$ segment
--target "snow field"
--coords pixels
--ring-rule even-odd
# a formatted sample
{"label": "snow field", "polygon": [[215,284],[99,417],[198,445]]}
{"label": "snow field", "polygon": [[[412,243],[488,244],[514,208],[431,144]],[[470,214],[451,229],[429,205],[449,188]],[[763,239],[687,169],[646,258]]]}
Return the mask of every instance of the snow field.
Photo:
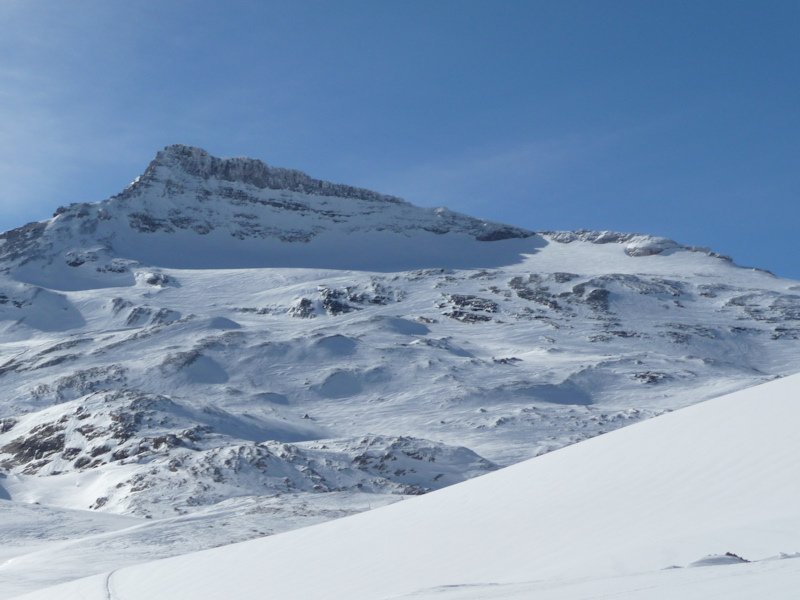
{"label": "snow field", "polygon": [[[610,578],[623,577],[620,594],[639,577],[648,584],[672,577],[666,567],[685,566],[708,555],[733,552],[755,562],[795,551],[800,543],[800,484],[795,457],[800,449],[797,429],[800,424],[800,376],[792,376],[716,399],[605,435],[431,494],[352,517],[259,540],[119,570],[112,575],[111,586],[118,597],[187,599],[235,597],[239,598],[280,597],[305,599],[425,597],[443,586],[529,585],[528,591],[561,584],[565,598],[577,597],[583,580],[596,580],[600,590],[617,585]],[[674,576],[690,587],[730,590],[730,581],[714,581],[719,569],[747,569],[748,579],[756,585],[774,568],[779,571],[777,588],[800,575],[793,559],[774,567],[760,563],[693,569],[697,574]],[[89,580],[34,594],[25,598],[79,598],[78,591],[88,600],[101,598],[103,575]],[[663,597],[656,591],[640,598]]]}

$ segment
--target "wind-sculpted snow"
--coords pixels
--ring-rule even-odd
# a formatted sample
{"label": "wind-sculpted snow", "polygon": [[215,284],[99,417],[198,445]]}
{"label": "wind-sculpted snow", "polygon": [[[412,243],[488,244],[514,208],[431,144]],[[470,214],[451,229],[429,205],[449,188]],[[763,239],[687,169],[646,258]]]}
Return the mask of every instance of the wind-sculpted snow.
{"label": "wind-sculpted snow", "polygon": [[[421,209],[393,198],[344,186],[331,186],[248,159],[219,160],[193,148],[169,147],[130,189],[106,201],[60,209],[54,220],[5,233],[0,248],[0,493],[13,501],[164,519],[202,515],[220,531],[155,555],[162,556],[245,539],[363,510],[368,506],[430,491],[719,395],[797,371],[800,366],[800,286],[760,271],[742,268],[707,251],[648,236],[583,231],[537,234],[439,210]],[[222,528],[230,503],[277,505],[286,503],[265,528]],[[105,565],[125,565],[124,550],[106,555]],[[236,508],[235,519],[251,519]]]}

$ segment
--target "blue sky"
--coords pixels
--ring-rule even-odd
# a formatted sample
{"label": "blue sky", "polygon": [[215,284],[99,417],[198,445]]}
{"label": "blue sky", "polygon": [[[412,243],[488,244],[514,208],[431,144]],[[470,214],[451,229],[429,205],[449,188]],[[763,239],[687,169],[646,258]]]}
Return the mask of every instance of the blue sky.
{"label": "blue sky", "polygon": [[764,268],[800,280],[800,1],[763,1],[453,1],[127,1],[2,0],[0,14],[0,230],[49,217],[59,204],[106,199],[139,175],[160,148],[176,142],[197,145],[219,156],[254,156],[272,165],[302,169],[314,177],[372,188],[426,206],[440,206],[533,229],[606,229],[652,233],[732,255],[739,264]]}

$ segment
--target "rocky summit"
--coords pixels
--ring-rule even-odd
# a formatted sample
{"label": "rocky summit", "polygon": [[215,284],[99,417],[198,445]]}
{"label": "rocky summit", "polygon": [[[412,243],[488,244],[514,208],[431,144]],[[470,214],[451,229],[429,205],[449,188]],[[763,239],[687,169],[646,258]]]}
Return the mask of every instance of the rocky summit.
{"label": "rocky summit", "polygon": [[[179,145],[166,148],[128,188],[104,201],[58,207],[53,218],[0,234],[0,496],[18,505],[39,503],[66,520],[75,508],[141,518],[137,526],[159,535],[105,532],[107,564],[123,565],[139,556],[154,558],[282,531],[438,489],[677,408],[797,371],[800,367],[800,284],[740,266],[706,248],[688,247],[664,238],[611,232],[536,232],[462,215],[443,208],[420,208],[392,196],[314,179],[298,171],[270,167],[256,159],[218,159],[199,149]],[[178,534],[191,524],[194,535]],[[86,544],[70,552],[90,552]]]}

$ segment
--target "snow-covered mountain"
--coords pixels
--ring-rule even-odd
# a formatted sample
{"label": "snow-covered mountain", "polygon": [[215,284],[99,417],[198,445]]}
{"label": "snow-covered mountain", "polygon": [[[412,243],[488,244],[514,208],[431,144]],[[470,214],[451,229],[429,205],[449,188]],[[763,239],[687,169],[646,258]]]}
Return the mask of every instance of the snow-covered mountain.
{"label": "snow-covered mountain", "polygon": [[[138,517],[136,530],[69,525],[70,534],[35,547],[23,544],[11,563],[0,566],[0,596],[108,568],[283,531],[435,490],[672,410],[800,370],[800,284],[737,265],[705,248],[687,247],[663,238],[608,232],[533,232],[438,209],[419,208],[391,196],[322,181],[250,159],[218,159],[195,147],[167,147],[132,185],[108,200],[59,208],[53,219],[0,234],[0,498],[10,498],[14,520],[32,522],[26,502],[48,505],[57,522],[84,523],[70,511],[87,509]],[[64,556],[88,555],[103,547],[103,561],[87,559],[81,572],[22,568]],[[201,522],[204,534],[179,534]]]}
{"label": "snow-covered mountain", "polygon": [[[451,212],[444,208],[422,209],[397,198],[362,189],[315,180],[298,171],[275,168],[253,159],[218,159],[195,147],[171,146],[160,152],[144,173],[118,195],[106,201],[59,207],[52,221],[33,224],[1,235],[0,256],[4,269],[19,280],[65,290],[131,285],[137,263],[184,269],[291,267],[398,271],[429,267],[468,266],[477,257],[464,255],[471,242],[533,238],[532,232]],[[507,259],[510,248],[504,254],[486,253],[486,264]]]}

